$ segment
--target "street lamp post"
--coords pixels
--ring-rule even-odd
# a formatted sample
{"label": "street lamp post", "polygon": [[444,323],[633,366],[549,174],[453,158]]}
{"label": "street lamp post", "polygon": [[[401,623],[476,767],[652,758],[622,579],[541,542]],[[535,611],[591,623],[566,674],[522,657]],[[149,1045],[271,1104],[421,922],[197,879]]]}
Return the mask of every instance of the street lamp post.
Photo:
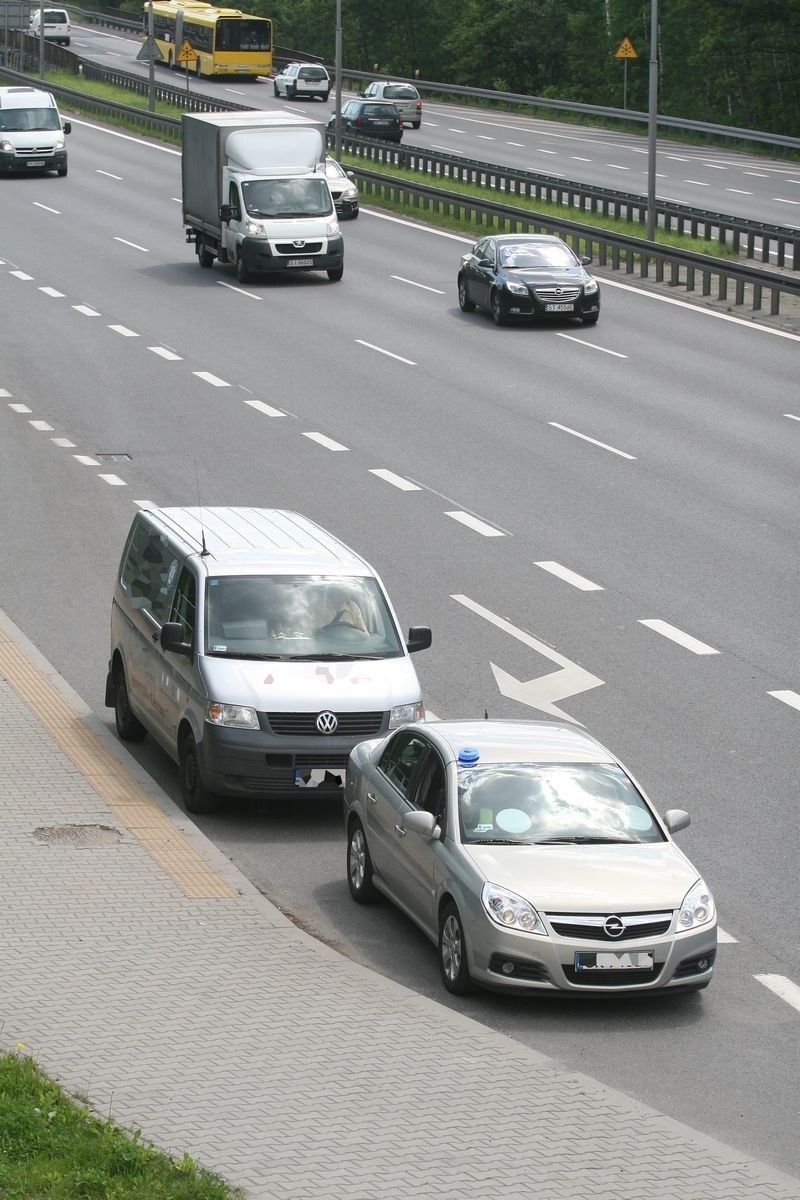
{"label": "street lamp post", "polygon": [[335,101],[335,140],[334,155],[337,161],[341,162],[342,141],[341,118],[342,62],[341,0],[336,0],[335,56],[335,85],[334,89]]}
{"label": "street lamp post", "polygon": [[647,202],[647,238],[651,241],[655,240],[656,218],[655,203],[656,175],[657,120],[658,102],[658,0],[651,0],[651,22],[649,76],[648,141],[648,179]]}

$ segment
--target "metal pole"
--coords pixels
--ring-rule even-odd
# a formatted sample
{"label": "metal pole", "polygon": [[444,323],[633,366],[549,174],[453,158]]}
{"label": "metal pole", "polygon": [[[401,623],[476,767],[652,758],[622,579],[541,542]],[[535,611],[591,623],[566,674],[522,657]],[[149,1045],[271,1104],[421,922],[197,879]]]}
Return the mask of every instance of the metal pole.
{"label": "metal pole", "polygon": [[45,40],[44,36],[45,24],[45,10],[43,4],[43,0],[40,0],[40,6],[38,10],[40,22],[39,41],[39,79],[44,80],[44,48]]}
{"label": "metal pole", "polygon": [[342,38],[341,15],[341,0],[336,0],[335,56],[335,111],[336,115],[335,126],[335,142],[334,155],[337,161],[341,162],[342,146],[341,109],[342,75]]}
{"label": "metal pole", "polygon": [[649,75],[648,142],[648,181],[647,204],[647,238],[651,241],[655,240],[656,218],[655,204],[656,176],[656,167],[658,92],[658,0],[651,0],[651,25]]}
{"label": "metal pole", "polygon": [[148,106],[150,112],[155,112],[155,54],[153,0],[149,0],[148,7],[148,45],[150,50],[149,67]]}

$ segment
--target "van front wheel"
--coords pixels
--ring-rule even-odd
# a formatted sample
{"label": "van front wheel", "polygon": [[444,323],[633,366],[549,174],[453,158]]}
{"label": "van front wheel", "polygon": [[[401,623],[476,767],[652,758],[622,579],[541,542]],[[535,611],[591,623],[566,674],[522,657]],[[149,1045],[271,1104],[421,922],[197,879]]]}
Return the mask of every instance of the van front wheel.
{"label": "van front wheel", "polygon": [[344,268],[340,266],[340,268],[329,269],[327,273],[329,281],[335,282],[339,281],[343,278]]}
{"label": "van front wheel", "polygon": [[182,797],[187,812],[191,814],[203,814],[213,812],[218,806],[218,798],[213,794],[208,792],[203,783],[196,743],[191,733],[187,733],[182,742],[180,760],[180,773]]}
{"label": "van front wheel", "polygon": [[115,723],[120,740],[134,742],[141,741],[146,735],[147,729],[136,717],[131,710],[128,695],[124,668],[119,664],[115,672]]}

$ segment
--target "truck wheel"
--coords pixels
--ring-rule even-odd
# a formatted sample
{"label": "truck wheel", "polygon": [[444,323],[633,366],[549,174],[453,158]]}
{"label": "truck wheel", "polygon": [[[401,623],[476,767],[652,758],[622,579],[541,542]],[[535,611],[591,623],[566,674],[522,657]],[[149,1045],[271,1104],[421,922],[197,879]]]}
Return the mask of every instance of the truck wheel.
{"label": "truck wheel", "polygon": [[339,281],[343,278],[344,268],[342,267],[327,270],[327,274],[330,281],[335,282]]}
{"label": "truck wheel", "polygon": [[199,264],[202,268],[209,268],[213,265],[214,259],[214,254],[207,249],[203,241],[197,241],[197,253]]}
{"label": "truck wheel", "polygon": [[241,252],[238,252],[236,259],[236,277],[240,283],[246,283],[250,282],[251,276]]}

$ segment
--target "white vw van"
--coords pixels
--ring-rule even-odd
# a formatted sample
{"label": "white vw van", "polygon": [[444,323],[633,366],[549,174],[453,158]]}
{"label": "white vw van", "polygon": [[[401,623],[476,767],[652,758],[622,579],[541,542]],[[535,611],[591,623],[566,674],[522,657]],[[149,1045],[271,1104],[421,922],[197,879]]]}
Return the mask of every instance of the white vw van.
{"label": "white vw van", "polygon": [[133,518],[114,588],[106,704],[114,709],[120,738],[135,742],[150,733],[179,765],[184,806],[191,814],[213,811],[224,796],[261,796],[316,786],[341,788],[350,750],[360,740],[379,736],[400,724],[425,719],[421,691],[409,654],[431,645],[431,630],[412,626],[405,641],[379,576],[359,555],[316,524],[296,513],[279,510],[213,507],[144,509]]}
{"label": "white vw van", "polygon": [[65,146],[65,136],[71,132],[71,123],[61,119],[53,94],[26,85],[0,87],[0,172],[13,172],[36,173],[56,170],[59,176],[66,176],[68,171],[67,152]]}

